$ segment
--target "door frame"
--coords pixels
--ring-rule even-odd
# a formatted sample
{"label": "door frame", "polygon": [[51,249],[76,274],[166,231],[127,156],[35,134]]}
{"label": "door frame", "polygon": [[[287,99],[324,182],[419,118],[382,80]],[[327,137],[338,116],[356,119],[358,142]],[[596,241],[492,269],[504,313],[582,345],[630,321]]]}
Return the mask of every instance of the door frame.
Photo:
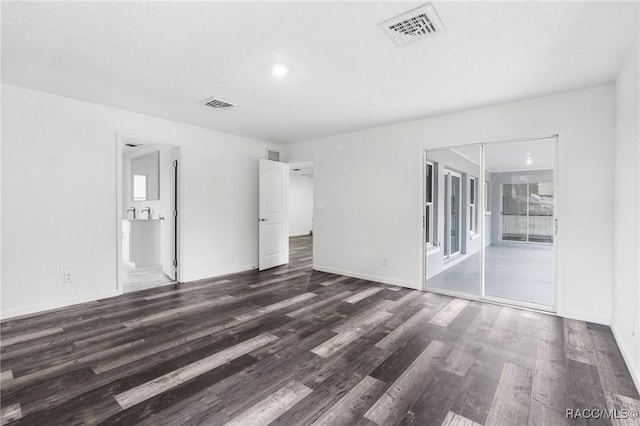
{"label": "door frame", "polygon": [[317,212],[320,208],[316,209],[317,203],[316,199],[317,195],[316,176],[318,172],[318,163],[314,157],[303,157],[301,158],[296,158],[286,159],[286,163],[290,166],[291,164],[307,162],[313,162],[314,173],[313,184],[313,223],[312,230],[313,234],[312,254],[311,252],[312,260],[312,269],[315,270],[316,268],[316,250],[318,238],[319,233],[316,226],[317,222],[316,217]]}
{"label": "door frame", "polygon": [[[125,139],[132,139],[142,141],[146,143],[153,144],[169,145],[177,148],[176,153],[176,159],[178,163],[175,175],[177,179],[174,183],[174,193],[177,215],[175,218],[175,234],[174,241],[175,257],[177,261],[176,272],[176,284],[183,283],[183,260],[182,249],[183,245],[182,218],[183,214],[182,201],[183,185],[182,181],[181,152],[181,146],[173,141],[125,132],[116,132],[115,142],[116,146],[116,177],[115,181],[116,189],[115,234],[116,256],[115,262],[116,268],[116,288],[117,294],[123,294],[123,287],[120,281],[120,274],[122,267],[122,238],[123,178],[122,174],[123,170],[123,151],[122,147]],[[174,218],[165,217],[166,221]]]}
{"label": "door frame", "polygon": [[[449,296],[498,304],[508,306],[513,306],[561,315],[563,314],[563,302],[562,291],[563,281],[559,278],[563,276],[564,271],[560,260],[564,255],[562,243],[563,237],[562,228],[559,224],[564,216],[564,171],[562,165],[565,159],[564,148],[564,142],[566,135],[564,129],[555,131],[543,132],[536,136],[524,136],[489,140],[478,142],[466,143],[462,142],[448,145],[435,145],[431,147],[423,147],[419,149],[420,173],[422,177],[418,197],[420,206],[418,220],[422,232],[418,232],[419,238],[419,260],[421,281],[418,289]],[[477,207],[482,214],[479,222],[481,243],[480,258],[481,263],[480,278],[480,296],[449,290],[426,286],[427,248],[425,242],[424,222],[425,208],[426,163],[428,151],[477,146],[481,147],[481,160],[479,181],[485,182],[485,169],[484,146],[544,139],[554,138],[554,168],[553,173],[554,209],[553,221],[555,230],[553,246],[552,285],[552,306],[541,305],[509,299],[489,296],[485,295],[485,231],[487,218],[485,204],[485,185],[479,185],[480,192]]]}

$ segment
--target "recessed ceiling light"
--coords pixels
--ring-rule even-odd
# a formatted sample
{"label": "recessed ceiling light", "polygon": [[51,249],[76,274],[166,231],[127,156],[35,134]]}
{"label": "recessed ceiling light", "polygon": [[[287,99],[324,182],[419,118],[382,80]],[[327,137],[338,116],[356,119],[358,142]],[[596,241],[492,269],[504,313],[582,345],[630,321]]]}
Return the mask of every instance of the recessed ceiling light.
{"label": "recessed ceiling light", "polygon": [[289,72],[289,67],[285,64],[281,63],[277,63],[272,66],[272,73],[277,77],[282,77],[286,76]]}

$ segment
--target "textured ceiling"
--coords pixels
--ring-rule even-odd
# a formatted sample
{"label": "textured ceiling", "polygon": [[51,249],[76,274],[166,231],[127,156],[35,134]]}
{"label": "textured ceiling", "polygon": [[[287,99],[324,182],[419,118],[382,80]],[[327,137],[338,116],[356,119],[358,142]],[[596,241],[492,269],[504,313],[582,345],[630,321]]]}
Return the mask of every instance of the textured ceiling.
{"label": "textured ceiling", "polygon": [[[423,3],[410,2],[2,2],[2,78],[3,82],[272,142],[288,143],[444,113],[613,82],[638,28],[638,2],[438,2],[433,4],[447,29],[446,33],[398,47],[376,25]],[[211,95],[238,106],[218,111],[198,104]],[[269,71],[274,62],[288,63],[292,71],[286,78],[276,79]]]}

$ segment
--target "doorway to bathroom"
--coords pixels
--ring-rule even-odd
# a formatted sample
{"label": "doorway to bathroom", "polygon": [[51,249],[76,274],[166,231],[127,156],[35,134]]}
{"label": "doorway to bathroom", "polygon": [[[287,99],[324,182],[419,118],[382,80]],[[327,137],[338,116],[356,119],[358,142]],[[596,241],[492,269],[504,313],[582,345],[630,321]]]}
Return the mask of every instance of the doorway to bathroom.
{"label": "doorway to bathroom", "polygon": [[179,147],[170,144],[133,136],[118,135],[118,150],[117,215],[118,281],[117,288],[121,294],[179,283],[179,207]]}

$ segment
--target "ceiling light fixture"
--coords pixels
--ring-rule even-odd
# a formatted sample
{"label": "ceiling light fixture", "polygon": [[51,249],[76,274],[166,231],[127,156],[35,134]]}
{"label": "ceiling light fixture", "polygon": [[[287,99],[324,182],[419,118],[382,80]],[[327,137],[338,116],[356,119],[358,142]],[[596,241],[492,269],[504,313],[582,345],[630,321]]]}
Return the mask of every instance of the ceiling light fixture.
{"label": "ceiling light fixture", "polygon": [[271,70],[273,74],[277,77],[282,77],[286,76],[289,72],[289,67],[285,64],[281,63],[277,63],[273,65]]}

